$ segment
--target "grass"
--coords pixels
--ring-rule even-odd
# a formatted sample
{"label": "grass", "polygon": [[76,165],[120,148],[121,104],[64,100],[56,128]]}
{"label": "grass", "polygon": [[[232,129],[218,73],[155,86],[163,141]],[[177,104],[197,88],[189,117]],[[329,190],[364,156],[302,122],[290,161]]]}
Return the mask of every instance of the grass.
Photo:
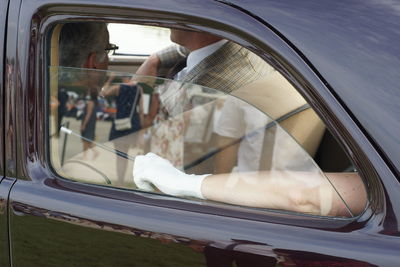
{"label": "grass", "polygon": [[204,254],[196,252],[184,244],[174,243],[165,244],[158,240],[121,233],[96,229],[36,216],[14,216],[11,221],[12,251],[12,257],[14,266],[119,266],[188,266],[205,266]]}

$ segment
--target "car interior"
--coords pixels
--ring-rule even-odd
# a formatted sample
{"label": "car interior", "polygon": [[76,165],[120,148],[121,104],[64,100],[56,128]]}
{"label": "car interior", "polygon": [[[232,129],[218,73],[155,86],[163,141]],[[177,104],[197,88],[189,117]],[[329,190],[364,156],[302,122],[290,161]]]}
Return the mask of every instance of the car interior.
{"label": "car interior", "polygon": [[[229,94],[222,93],[202,86],[176,82],[164,77],[141,77],[134,74],[149,55],[148,51],[131,54],[115,50],[109,54],[108,71],[100,71],[105,80],[112,77],[112,85],[129,84],[134,80],[140,85],[141,95],[137,103],[131,110],[146,115],[150,113],[157,87],[167,86],[185,89],[184,100],[178,99],[174,109],[179,109],[176,115],[169,111],[169,116],[164,122],[164,132],[172,134],[172,124],[185,121],[185,133],[178,141],[168,137],[168,142],[183,142],[184,151],[177,151],[183,155],[182,163],[171,161],[176,167],[187,173],[200,174],[215,172],[216,158],[260,130],[260,125],[254,126],[252,132],[244,131],[240,137],[223,142],[218,142],[218,137],[214,131],[217,113],[221,113],[221,106],[231,98],[243,105],[249,105],[265,115],[267,123],[262,125],[262,152],[254,160],[260,162],[258,170],[268,170],[277,164],[274,160],[277,146],[293,146],[308,154],[310,165],[317,166],[322,172],[343,172],[356,171],[341,147],[316,113],[292,85],[277,71],[254,81]],[[80,70],[59,66],[59,33],[63,24],[57,24],[49,34],[49,100],[50,104],[49,129],[49,156],[54,169],[61,177],[78,181],[130,189],[136,189],[132,179],[133,162],[136,155],[159,151],[153,149],[155,122],[147,127],[143,127],[135,132],[110,140],[109,133],[118,111],[115,96],[105,97],[98,96],[96,115],[96,135],[89,150],[83,151],[80,127],[88,98],[79,83],[69,81],[71,74]],[[140,26],[144,36],[148,33],[153,44],[153,37],[158,35],[163,41],[158,42],[163,45],[168,44],[168,29],[151,26]],[[122,46],[113,34],[114,24],[110,23],[108,27],[110,34],[110,43],[114,43],[118,47]],[[280,132],[285,132],[293,141],[277,141]],[[58,106],[65,105],[61,122],[57,123],[60,113]],[[287,152],[279,157],[290,159]],[[300,168],[299,164],[284,168]],[[62,93],[66,98],[60,101]]]}
{"label": "car interior", "polygon": [[[314,159],[322,171],[330,172],[351,171],[354,167],[350,160],[331,133],[325,129],[322,122],[310,107],[299,110],[300,106],[288,106],[286,110],[282,110],[282,114],[276,114],[273,118],[286,130],[295,137],[298,141]],[[262,87],[263,80],[260,80],[247,87],[251,90],[258,90],[260,93],[271,94],[270,96],[266,95],[270,102],[263,102],[257,97],[247,98],[252,96],[246,93],[245,88],[239,92],[234,92],[235,95],[251,103],[264,112],[270,115],[274,112],[280,113],[276,108],[285,100],[281,97],[285,94],[278,94],[278,90],[263,92]],[[119,53],[118,50],[109,56],[110,58],[108,70],[112,71],[134,73],[146,59],[148,55],[128,55]],[[283,77],[277,77],[276,86],[281,86],[280,90],[285,89],[295,95],[295,89],[288,89],[292,87]],[[312,120],[308,122],[309,127],[302,125],[296,124],[296,120]],[[273,101],[280,97],[278,102]],[[273,108],[268,104],[274,104]]]}

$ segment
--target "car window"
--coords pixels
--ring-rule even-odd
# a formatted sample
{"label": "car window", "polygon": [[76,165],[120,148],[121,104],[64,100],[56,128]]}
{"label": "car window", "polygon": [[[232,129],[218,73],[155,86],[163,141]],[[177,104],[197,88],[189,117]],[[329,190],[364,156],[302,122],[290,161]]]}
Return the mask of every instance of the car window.
{"label": "car window", "polygon": [[[110,43],[118,44],[118,50],[113,51],[113,55],[149,55],[155,51],[160,50],[165,47],[172,44],[169,38],[169,29],[160,27],[137,25],[124,24],[114,23],[109,23],[108,26],[108,30],[110,34]],[[125,38],[127,33],[129,33],[129,38]]]}
{"label": "car window", "polygon": [[[76,64],[71,64],[71,55],[64,61],[62,53],[70,52],[63,35],[77,35],[72,30],[81,25],[70,23],[54,30],[51,41],[59,40],[59,56],[55,58],[51,50],[49,93],[50,97],[49,130],[50,160],[55,171],[64,178],[84,182],[200,200],[216,202],[253,208],[261,208],[327,216],[351,217],[360,213],[365,205],[365,190],[357,172],[342,169],[327,173],[316,164],[317,155],[321,158],[326,157],[320,151],[321,143],[326,137],[326,128],[317,115],[289,82],[277,71],[260,58],[246,49],[228,40],[207,36],[214,41],[202,51],[203,59],[199,61],[199,53],[193,53],[186,59],[188,51],[177,44],[157,52],[156,65],[152,65],[151,56],[136,73],[112,71],[107,70],[107,52],[115,48],[108,39],[102,44],[96,41],[96,46],[81,51]],[[180,40],[190,34],[180,30],[171,32],[171,39]],[[86,25],[88,30],[105,31],[97,25]]]}

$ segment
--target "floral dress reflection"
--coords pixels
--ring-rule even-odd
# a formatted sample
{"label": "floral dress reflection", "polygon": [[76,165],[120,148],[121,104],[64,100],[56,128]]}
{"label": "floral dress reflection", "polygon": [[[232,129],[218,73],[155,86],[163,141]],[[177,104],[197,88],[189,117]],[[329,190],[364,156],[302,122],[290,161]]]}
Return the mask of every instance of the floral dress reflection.
{"label": "floral dress reflection", "polygon": [[183,112],[184,108],[187,104],[187,97],[186,92],[181,83],[174,81],[168,81],[157,87],[157,91],[159,104],[158,112],[153,121],[154,125],[151,129],[150,151],[162,157],[167,159],[177,168],[182,170],[184,166],[184,135],[185,129],[184,116]]}

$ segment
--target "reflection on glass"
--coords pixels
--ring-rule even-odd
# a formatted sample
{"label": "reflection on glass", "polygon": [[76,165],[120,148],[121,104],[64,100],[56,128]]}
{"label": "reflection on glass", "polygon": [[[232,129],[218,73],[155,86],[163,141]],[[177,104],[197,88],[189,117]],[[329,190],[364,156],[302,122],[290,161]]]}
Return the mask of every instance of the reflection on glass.
{"label": "reflection on glass", "polygon": [[[137,188],[132,177],[133,163],[136,156],[151,152],[170,162],[172,167],[186,174],[227,174],[227,180],[221,185],[232,190],[239,186],[243,188],[256,183],[259,187],[272,185],[283,191],[297,189],[303,193],[314,194],[318,201],[318,209],[309,209],[308,213],[327,216],[333,201],[340,201],[343,209],[348,209],[327,177],[318,167],[306,151],[272,118],[249,103],[237,97],[197,85],[152,77],[141,77],[126,73],[58,67],[51,67],[50,74],[58,78],[58,87],[51,86],[51,98],[50,129],[62,130],[57,134],[51,134],[51,157],[54,168],[63,176],[75,180],[127,188]],[[268,208],[293,210],[287,201],[279,199],[279,193],[275,199]],[[150,163],[146,168],[153,171],[147,175],[162,179],[166,169],[157,168]],[[243,206],[265,207],[254,202],[239,198],[227,202]],[[79,83],[83,77],[98,81],[96,86],[88,88]],[[225,202],[223,198],[214,197],[214,200]],[[280,201],[281,206],[273,204]]]}

